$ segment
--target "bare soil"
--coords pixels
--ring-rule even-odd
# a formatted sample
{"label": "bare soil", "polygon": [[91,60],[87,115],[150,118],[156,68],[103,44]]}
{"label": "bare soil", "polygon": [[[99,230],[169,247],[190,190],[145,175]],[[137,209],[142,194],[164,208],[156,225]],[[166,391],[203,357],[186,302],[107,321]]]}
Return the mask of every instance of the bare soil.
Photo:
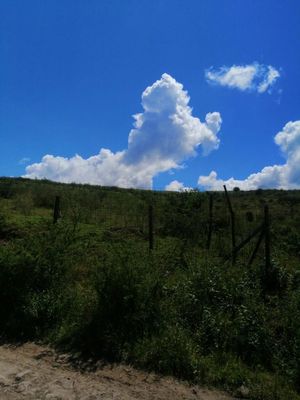
{"label": "bare soil", "polygon": [[234,399],[227,394],[214,390],[210,390],[196,386],[192,386],[174,379],[140,371],[124,365],[106,365],[99,363],[92,367],[88,364],[84,365],[77,364],[77,368],[74,367],[74,357],[67,354],[56,353],[53,349],[31,343],[18,346],[4,345],[0,347],[0,400],[17,400],[22,399],[29,400],[94,400],[98,399],[107,400],[127,400],[131,399],[150,400],[230,400]]}

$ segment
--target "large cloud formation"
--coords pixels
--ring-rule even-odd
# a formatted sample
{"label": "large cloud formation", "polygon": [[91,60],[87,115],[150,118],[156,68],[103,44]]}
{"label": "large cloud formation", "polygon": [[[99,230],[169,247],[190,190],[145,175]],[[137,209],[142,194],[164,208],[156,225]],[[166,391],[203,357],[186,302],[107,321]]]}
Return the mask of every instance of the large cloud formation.
{"label": "large cloud formation", "polygon": [[40,162],[27,166],[25,178],[45,178],[56,181],[65,182],[87,183],[112,186],[140,188],[152,188],[153,177],[159,173],[178,167],[186,158],[196,155],[197,148],[201,145],[204,155],[218,148],[219,142],[217,134],[220,129],[222,120],[219,112],[207,113],[204,123],[200,122],[199,118],[193,117],[188,94],[178,82],[168,74],[163,74],[161,78],[143,92],[142,99],[143,112],[135,115],[134,127],[129,134],[127,149],[114,153],[107,149],[101,149],[98,154],[86,159],[78,155],[68,158],[50,155],[45,155]]}
{"label": "large cloud formation", "polygon": [[199,176],[198,184],[208,190],[222,190],[225,183],[228,189],[238,187],[243,190],[251,190],[259,188],[296,189],[300,189],[300,120],[292,122],[288,122],[284,127],[282,131],[278,132],[274,138],[275,142],[280,148],[286,159],[286,163],[282,165],[267,166],[257,173],[252,174],[244,180],[239,180],[232,178],[226,180],[218,179],[217,174],[214,170],[207,176]]}
{"label": "large cloud formation", "polygon": [[205,71],[205,76],[208,82],[209,83],[236,89],[243,91],[256,91],[259,93],[270,92],[271,87],[275,84],[276,80],[280,77],[279,71],[271,65],[267,66],[262,64],[253,63],[246,65],[234,65],[230,67],[224,66],[218,69],[211,68]]}

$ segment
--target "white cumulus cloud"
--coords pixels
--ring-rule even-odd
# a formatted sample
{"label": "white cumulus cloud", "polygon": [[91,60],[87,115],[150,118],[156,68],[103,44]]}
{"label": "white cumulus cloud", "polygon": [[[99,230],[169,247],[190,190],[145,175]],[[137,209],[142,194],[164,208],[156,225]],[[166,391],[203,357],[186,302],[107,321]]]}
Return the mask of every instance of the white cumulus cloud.
{"label": "white cumulus cloud", "polygon": [[205,71],[206,78],[209,83],[236,89],[243,91],[256,91],[259,93],[263,93],[270,90],[280,76],[279,71],[270,65],[268,66],[263,64],[254,63],[246,65],[234,65],[230,67],[224,66],[218,69],[211,68]]}
{"label": "white cumulus cloud", "polygon": [[99,153],[86,159],[78,155],[68,158],[50,155],[45,155],[40,162],[27,166],[25,178],[46,178],[55,181],[85,183],[126,187],[151,188],[153,179],[157,174],[178,167],[186,158],[197,155],[197,149],[201,146],[204,155],[219,147],[219,139],[217,135],[220,129],[222,120],[218,112],[208,113],[205,118],[205,122],[201,122],[199,118],[193,116],[189,103],[190,99],[187,92],[183,89],[183,85],[166,73],[152,85],[146,88],[142,95],[143,112],[133,116],[135,120],[133,129],[129,133],[127,149],[115,153],[107,149],[101,149]]}
{"label": "white cumulus cloud", "polygon": [[178,181],[179,180],[175,180],[166,185],[165,190],[168,191],[176,191],[180,192],[185,191],[189,191],[193,189],[190,187],[185,187],[183,183]]}
{"label": "white cumulus cloud", "polygon": [[259,188],[290,189],[300,189],[300,120],[292,122],[288,122],[280,132],[278,132],[274,138],[275,143],[278,145],[286,159],[286,163],[282,165],[277,165],[264,167],[260,172],[251,174],[244,180],[233,179],[233,177],[227,180],[218,179],[217,174],[214,170],[207,176],[200,176],[198,180],[198,184],[208,190],[222,190],[224,183],[229,190],[238,187],[243,190],[253,190]]}

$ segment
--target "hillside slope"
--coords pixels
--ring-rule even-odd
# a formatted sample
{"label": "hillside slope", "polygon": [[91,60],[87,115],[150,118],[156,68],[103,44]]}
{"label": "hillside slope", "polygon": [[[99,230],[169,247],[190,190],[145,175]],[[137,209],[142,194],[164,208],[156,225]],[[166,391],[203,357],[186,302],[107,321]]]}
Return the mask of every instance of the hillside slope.
{"label": "hillside slope", "polygon": [[[300,400],[300,191],[262,190],[251,192],[235,191],[228,193],[234,215],[234,231],[231,214],[224,192],[202,193],[195,191],[183,193],[154,192],[7,178],[0,178],[0,340],[8,343],[14,341],[42,341],[69,351],[80,352],[84,357],[134,365],[135,367],[199,384],[218,387],[235,394],[242,385],[249,389],[248,398],[254,400]],[[57,204],[54,223],[54,203]]]}

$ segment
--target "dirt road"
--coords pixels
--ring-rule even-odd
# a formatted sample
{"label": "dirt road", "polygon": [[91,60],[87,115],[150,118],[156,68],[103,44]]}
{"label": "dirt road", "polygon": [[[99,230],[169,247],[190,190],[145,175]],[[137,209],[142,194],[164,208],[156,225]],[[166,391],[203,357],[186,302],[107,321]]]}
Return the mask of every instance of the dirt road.
{"label": "dirt road", "polygon": [[138,371],[130,367],[124,366],[104,366],[99,364],[97,370],[82,372],[71,365],[69,356],[65,354],[57,354],[52,349],[34,344],[29,343],[18,347],[6,346],[0,346],[0,400],[17,400],[22,399],[29,400],[56,400],[60,399],[69,400],[127,400],[131,399],[152,400],[232,400],[230,396],[217,391],[208,390],[195,386],[190,386],[170,378],[163,378],[156,375]]}

